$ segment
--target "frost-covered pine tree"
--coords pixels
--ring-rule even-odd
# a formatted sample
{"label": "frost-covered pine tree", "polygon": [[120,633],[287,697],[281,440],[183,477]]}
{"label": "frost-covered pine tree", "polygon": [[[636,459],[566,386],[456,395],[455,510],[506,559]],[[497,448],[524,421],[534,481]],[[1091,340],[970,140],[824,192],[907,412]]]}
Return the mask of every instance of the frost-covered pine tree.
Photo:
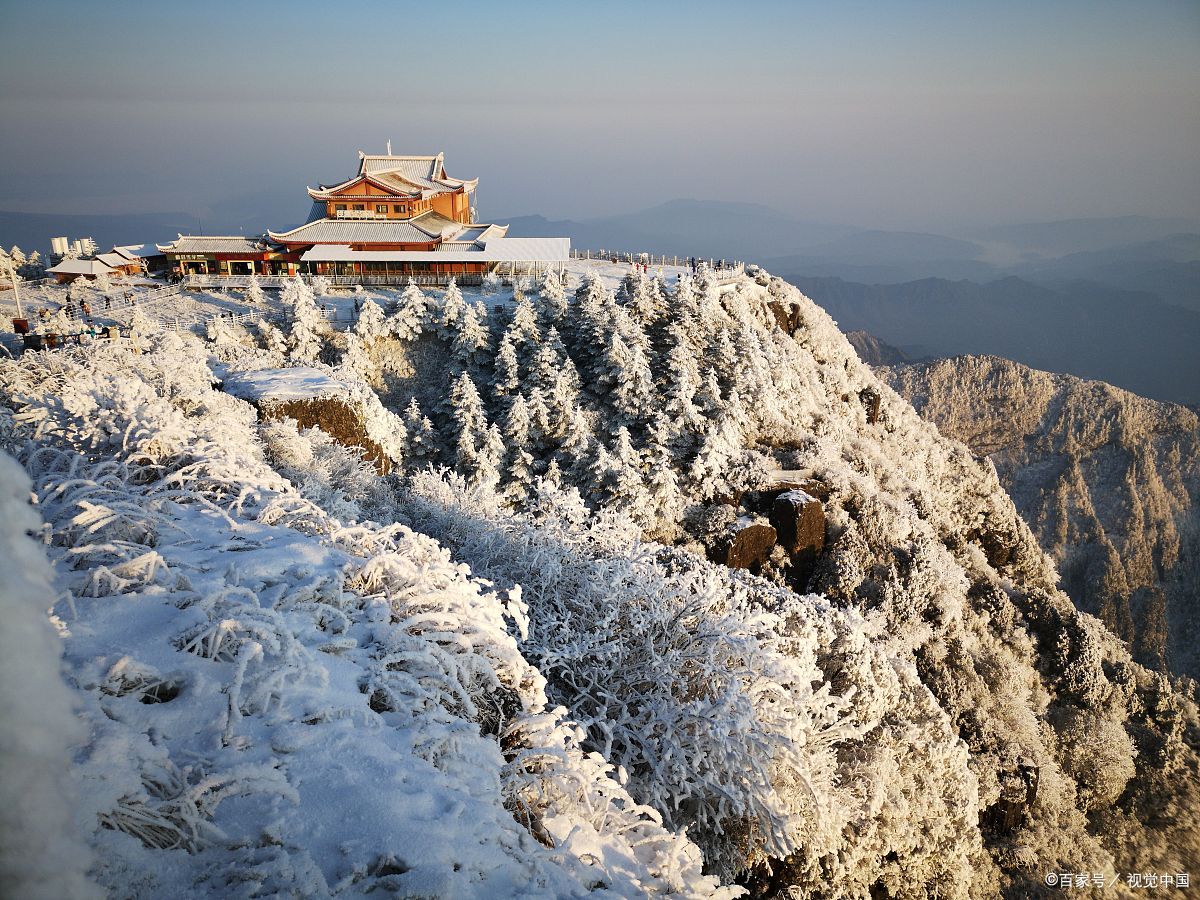
{"label": "frost-covered pine tree", "polygon": [[502,286],[500,278],[493,270],[484,275],[481,281],[481,289],[483,294],[490,296],[494,295],[500,291]]}
{"label": "frost-covered pine tree", "polygon": [[486,310],[482,303],[464,304],[457,330],[453,337],[452,352],[455,359],[463,366],[477,370],[483,367],[490,357],[489,333],[485,324],[487,315]]}
{"label": "frost-covered pine tree", "polygon": [[126,321],[129,336],[135,348],[140,352],[142,346],[155,327],[155,323],[148,317],[141,307],[134,305],[131,310]]}
{"label": "frost-covered pine tree", "polygon": [[387,335],[388,331],[385,315],[379,305],[369,298],[364,298],[359,308],[354,325],[354,332],[368,348],[377,341]]}
{"label": "frost-covered pine tree", "polygon": [[742,433],[730,416],[722,414],[708,421],[699,448],[688,472],[688,480],[695,494],[706,499],[728,490],[727,477],[733,460],[744,453],[744,441]]}
{"label": "frost-covered pine tree", "polygon": [[429,300],[416,283],[411,278],[401,294],[387,322],[388,329],[400,341],[411,341],[421,334],[424,329],[430,322],[430,313]]}
{"label": "frost-covered pine tree", "polygon": [[246,302],[255,306],[266,306],[266,297],[258,273],[252,269],[244,298]]}
{"label": "frost-covered pine tree", "polygon": [[530,434],[531,446],[543,454],[549,452],[554,446],[558,431],[554,422],[543,390],[536,386],[530,391],[527,405],[530,424]]}
{"label": "frost-covered pine tree", "polygon": [[540,342],[541,335],[537,320],[537,314],[532,303],[527,295],[523,293],[515,298],[512,319],[506,331],[510,336],[515,346],[536,347]]}
{"label": "frost-covered pine tree", "polygon": [[102,271],[96,277],[94,282],[96,290],[103,295],[111,293],[113,286],[109,273]]}
{"label": "frost-covered pine tree", "polygon": [[40,253],[35,250],[29,256],[26,262],[21,268],[19,273],[22,277],[33,280],[41,278],[45,276],[45,266]]}
{"label": "frost-covered pine tree", "polygon": [[703,413],[696,403],[696,396],[702,384],[694,350],[690,342],[684,338],[678,329],[673,329],[675,338],[667,359],[667,371],[666,412],[676,436],[703,430]]}
{"label": "frost-covered pine tree", "polygon": [[281,365],[287,354],[287,340],[280,330],[264,318],[259,318],[256,325],[260,338],[265,349],[275,357],[277,362]]}
{"label": "frost-covered pine tree", "polygon": [[634,447],[628,429],[623,426],[617,430],[615,445],[612,453],[610,482],[608,486],[609,492],[618,508],[628,513],[639,523],[649,522],[647,503],[648,497],[645,483],[641,470],[641,457]]}
{"label": "frost-covered pine tree", "polygon": [[531,420],[529,407],[523,396],[518,393],[513,399],[505,419],[504,438],[507,448],[504,471],[506,478],[506,493],[511,499],[522,500],[527,494],[534,475],[534,458],[530,451],[531,441]]}
{"label": "frost-covered pine tree", "polygon": [[725,412],[726,406],[722,399],[719,381],[714,368],[708,368],[701,380],[701,384],[696,396],[696,402],[705,417],[714,418]]}
{"label": "frost-covered pine tree", "polygon": [[281,299],[285,311],[290,321],[288,340],[290,353],[299,361],[310,363],[317,361],[322,347],[321,333],[325,328],[326,323],[316,305],[312,291],[299,276],[293,276],[286,285]]}
{"label": "frost-covered pine tree", "polygon": [[358,335],[354,333],[346,334],[346,347],[340,362],[340,369],[356,380],[370,381],[374,373],[374,366],[368,354],[364,340]]}
{"label": "frost-covered pine tree", "polygon": [[215,315],[208,318],[205,323],[206,338],[218,346],[227,346],[236,342],[227,318],[222,315]]}
{"label": "frost-covered pine tree", "polygon": [[412,397],[403,417],[407,435],[405,459],[411,469],[421,468],[433,462],[437,457],[438,438],[431,420],[423,414],[415,397]]}
{"label": "frost-covered pine tree", "polygon": [[470,478],[476,475],[480,462],[480,453],[485,439],[488,426],[480,396],[470,375],[463,371],[452,386],[449,397],[451,412],[456,428],[456,463],[461,473]]}
{"label": "frost-covered pine tree", "polygon": [[478,462],[475,474],[475,482],[480,485],[487,485],[494,491],[501,480],[501,467],[504,463],[505,453],[505,444],[500,428],[494,423],[486,429],[479,451]]}
{"label": "frost-covered pine tree", "polygon": [[323,275],[314,275],[311,280],[311,288],[312,294],[316,297],[322,297],[328,294],[330,286],[329,279]]}
{"label": "frost-covered pine tree", "polygon": [[559,275],[553,269],[549,269],[543,277],[539,289],[539,295],[541,299],[540,308],[543,324],[547,327],[557,325],[565,316],[567,311],[566,292]]}
{"label": "frost-covered pine tree", "polygon": [[637,345],[629,346],[619,334],[614,333],[603,358],[602,373],[598,380],[599,384],[605,386],[617,414],[614,418],[611,429],[643,426],[654,409],[655,392],[650,365],[642,348]]}
{"label": "frost-covered pine tree", "polygon": [[648,516],[652,523],[651,528],[653,535],[670,540],[678,530],[678,523],[681,519],[686,502],[680,489],[678,478],[670,454],[660,450],[651,466],[646,481]]}
{"label": "frost-covered pine tree", "polygon": [[467,309],[467,305],[455,280],[452,277],[438,303],[436,324],[438,335],[447,340],[452,340],[458,330]]}
{"label": "frost-covered pine tree", "polygon": [[493,390],[494,395],[502,400],[518,394],[521,384],[521,375],[520,366],[514,344],[511,335],[506,331],[501,340],[496,356],[494,367]]}

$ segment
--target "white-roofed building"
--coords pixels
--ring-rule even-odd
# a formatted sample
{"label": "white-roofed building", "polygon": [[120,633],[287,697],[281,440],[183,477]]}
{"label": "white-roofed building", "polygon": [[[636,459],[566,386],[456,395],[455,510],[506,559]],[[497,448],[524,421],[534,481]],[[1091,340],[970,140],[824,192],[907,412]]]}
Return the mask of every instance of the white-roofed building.
{"label": "white-roofed building", "polygon": [[260,238],[184,236],[160,247],[179,274],[230,275],[311,273],[351,282],[399,283],[412,276],[423,280],[480,280],[487,272],[534,273],[564,266],[569,256],[569,239],[508,239],[506,226],[477,223],[473,200],[479,179],[455,179],[446,172],[443,155],[400,157],[389,152],[382,155],[359,154],[358,173],[343,182],[307,189],[312,206],[305,223],[284,231],[269,231]]}
{"label": "white-roofed building", "polygon": [[66,258],[46,270],[48,274],[53,275],[58,283],[69,283],[81,277],[94,279],[103,274],[110,276],[118,274],[118,269],[99,258]]}

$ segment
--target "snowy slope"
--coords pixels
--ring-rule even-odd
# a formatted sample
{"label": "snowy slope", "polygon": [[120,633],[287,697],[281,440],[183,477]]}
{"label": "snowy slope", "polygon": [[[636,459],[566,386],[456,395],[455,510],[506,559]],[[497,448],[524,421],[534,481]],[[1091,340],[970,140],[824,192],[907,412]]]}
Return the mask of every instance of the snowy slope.
{"label": "snowy slope", "polygon": [[[628,278],[604,269],[575,272],[572,292],[552,278],[497,311],[458,291],[404,290],[365,304],[351,334],[328,333],[301,285],[285,291],[290,325],[213,330],[210,342],[148,332],[140,355],[123,346],[0,364],[9,416],[2,432],[35,481],[60,588],[73,592],[75,615],[61,602],[69,676],[92,731],[77,765],[99,882],[126,895],[355,894],[378,888],[431,896],[714,894],[721,884],[813,897],[1037,897],[1049,872],[1196,871],[1200,728],[1191,689],[1140,667],[1101,622],[1076,610],[989,464],[932,427],[870,371],[819,306],[765,272],[734,280]],[[740,515],[727,500],[769,481],[774,470],[796,471],[822,487],[826,548],[803,585],[779,556],[755,576],[706,561],[704,544]],[[222,377],[297,363],[378,397],[371,425],[396,467],[384,478],[321,431],[258,421],[251,406],[213,388]],[[1012,801],[1012,783],[1034,771],[1037,789]]]}
{"label": "snowy slope", "polygon": [[1100,617],[1108,627],[1129,642],[1145,664],[1200,676],[1197,642],[1200,637],[1200,421],[1189,409],[1143,398],[1106,384],[1038,371],[995,357],[958,357],[928,364],[898,367],[885,373],[890,383],[945,433],[990,456],[1018,509],[1059,565],[1065,589],[1081,608]]}
{"label": "snowy slope", "polygon": [[95,878],[114,894],[146,896],[356,895],[380,889],[421,896],[712,894],[715,884],[699,874],[697,850],[657,825],[657,814],[634,805],[599,760],[581,753],[575,729],[545,704],[539,675],[521,659],[504,623],[522,618],[521,604],[486,590],[432,541],[399,525],[341,524],[302,497],[262,461],[250,406],[212,391],[200,349],[170,334],[153,352],[135,358],[122,349],[94,351],[85,367],[49,357],[6,370],[10,395],[24,398],[16,418],[39,436],[22,454],[35,479],[63,587],[75,597],[68,619],[67,668],[91,733],[78,769],[86,790],[81,817],[94,823]]}

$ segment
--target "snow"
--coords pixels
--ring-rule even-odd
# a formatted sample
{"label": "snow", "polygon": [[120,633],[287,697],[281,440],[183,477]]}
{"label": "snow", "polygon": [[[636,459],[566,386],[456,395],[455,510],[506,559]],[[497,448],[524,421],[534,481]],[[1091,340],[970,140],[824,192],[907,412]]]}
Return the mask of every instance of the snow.
{"label": "snow", "polygon": [[72,748],[87,736],[72,712],[73,697],[60,672],[62,647],[45,614],[55,599],[50,567],[42,550],[30,536],[41,532],[41,522],[30,502],[30,480],[11,457],[0,452],[0,548],[7,565],[0,591],[0,615],[5,623],[0,634],[0,718],[0,804],[0,880],[9,896],[50,900],[102,896],[86,875],[93,858],[74,815],[77,789],[71,778]]}
{"label": "snow", "polygon": [[[573,261],[566,291],[552,278],[479,311],[474,290],[374,291],[330,300],[363,309],[354,333],[330,330],[300,283],[266,303],[298,314],[283,327],[214,328],[209,342],[139,324],[139,341],[0,362],[0,436],[29,474],[44,521],[71,693],[88,732],[71,766],[92,881],[120,896],[409,895],[468,896],[730,896],[770,876],[795,893],[893,897],[1031,895],[1049,870],[1112,872],[1135,864],[1185,872],[1197,846],[1198,715],[1189,694],[1133,662],[1123,644],[1057,590],[1058,574],[1000,488],[994,468],[940,434],[870,372],[819,306],[775,278],[629,278],[629,267]],[[781,553],[757,577],[706,561],[705,544],[739,516],[729,499],[766,486],[779,471],[822,483],[827,549],[802,585]],[[340,385],[395,468],[384,477],[322,431],[260,420],[250,403],[213,387],[218,380],[268,392],[275,378],[283,396]],[[980,827],[1018,757],[1039,768],[1038,800],[1010,835]],[[869,422],[859,392],[879,394],[879,420]]]}
{"label": "snow", "polygon": [[267,400],[279,402],[347,396],[351,390],[347,384],[332,377],[327,371],[305,366],[277,369],[261,369],[228,374],[222,384],[223,389],[233,396],[248,400]]}

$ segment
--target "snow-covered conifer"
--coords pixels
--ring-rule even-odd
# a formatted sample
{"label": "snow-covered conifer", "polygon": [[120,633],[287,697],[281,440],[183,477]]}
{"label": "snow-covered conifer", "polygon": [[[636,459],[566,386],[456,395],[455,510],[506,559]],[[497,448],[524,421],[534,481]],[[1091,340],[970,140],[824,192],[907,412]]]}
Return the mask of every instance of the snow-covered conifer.
{"label": "snow-covered conifer", "polygon": [[499,276],[494,271],[490,271],[484,275],[481,281],[481,290],[483,294],[490,296],[494,295],[500,291],[502,286]]}
{"label": "snow-covered conifer", "polygon": [[323,275],[316,275],[311,277],[311,291],[314,297],[322,297],[328,294],[330,287],[329,279]]}
{"label": "snow-covered conifer", "polygon": [[288,282],[284,289],[281,299],[285,312],[289,319],[289,350],[296,359],[303,362],[316,362],[322,347],[321,333],[326,329],[326,324],[317,307],[312,292],[306,283],[298,276],[294,276]]}
{"label": "snow-covered conifer", "polygon": [[452,278],[442,294],[438,304],[436,326],[438,334],[444,339],[452,340],[459,328],[461,321],[466,314],[467,306],[461,291],[455,280]]}
{"label": "snow-covered conifer", "polygon": [[482,303],[463,304],[463,309],[453,341],[452,348],[453,355],[460,365],[477,370],[485,364],[490,357],[489,333],[485,324],[487,315],[486,310]]}
{"label": "snow-covered conifer", "polygon": [[506,494],[515,499],[522,499],[526,495],[533,478],[534,459],[530,451],[531,439],[531,420],[529,407],[523,396],[518,393],[513,399],[505,419],[504,435],[507,451],[504,470],[506,478]]}
{"label": "snow-covered conifer", "polygon": [[256,327],[265,349],[276,358],[276,364],[282,364],[287,352],[287,340],[279,329],[264,318],[259,318]]}
{"label": "snow-covered conifer", "polygon": [[537,321],[537,314],[532,303],[527,295],[522,293],[515,299],[512,319],[506,331],[511,337],[516,346],[536,347],[540,340],[540,331]]}
{"label": "snow-covered conifer", "polygon": [[375,367],[368,354],[364,340],[358,334],[350,333],[345,336],[346,346],[340,362],[340,368],[354,379],[370,382],[374,373]]}
{"label": "snow-covered conifer", "polygon": [[354,326],[354,332],[368,348],[377,341],[386,335],[388,331],[384,313],[378,304],[368,297],[363,299],[359,307]]}
{"label": "snow-covered conifer", "polygon": [[257,271],[252,270],[250,275],[245,297],[246,302],[255,306],[266,306],[266,297],[259,277]]}
{"label": "snow-covered conifer", "polygon": [[458,467],[463,474],[472,477],[477,473],[482,446],[486,438],[488,426],[481,399],[473,381],[468,373],[462,372],[452,386],[448,397],[456,429],[456,458]]}
{"label": "snow-covered conifer", "polygon": [[487,485],[493,490],[497,487],[501,478],[501,467],[504,463],[505,453],[505,444],[500,428],[494,423],[487,428],[479,450],[477,467],[475,474],[476,484]]}
{"label": "snow-covered conifer", "polygon": [[541,318],[545,327],[555,326],[562,321],[567,311],[566,292],[561,279],[556,271],[549,269],[543,277],[539,289]]}
{"label": "snow-covered conifer", "polygon": [[417,284],[410,278],[387,321],[387,325],[392,334],[401,341],[410,341],[415,339],[429,323],[430,308],[428,299]]}
{"label": "snow-covered conifer", "polygon": [[419,468],[434,461],[437,455],[437,435],[430,419],[423,414],[415,397],[413,397],[407,407],[403,417],[407,436],[405,458],[411,468]]}
{"label": "snow-covered conifer", "polygon": [[521,383],[521,375],[520,366],[514,344],[511,336],[507,331],[502,338],[496,355],[493,385],[493,393],[500,398],[512,397],[518,393]]}

